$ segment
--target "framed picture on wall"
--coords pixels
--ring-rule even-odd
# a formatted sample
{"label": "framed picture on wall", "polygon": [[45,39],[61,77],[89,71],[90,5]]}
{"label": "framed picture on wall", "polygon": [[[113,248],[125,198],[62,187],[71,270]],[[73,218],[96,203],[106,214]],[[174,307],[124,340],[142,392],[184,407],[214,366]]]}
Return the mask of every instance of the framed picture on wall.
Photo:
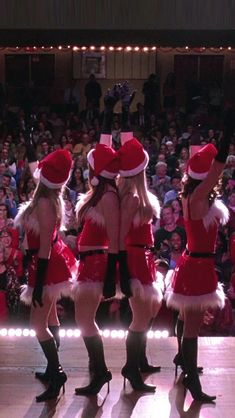
{"label": "framed picture on wall", "polygon": [[83,52],[82,55],[82,77],[84,78],[88,78],[90,74],[94,74],[97,79],[101,79],[106,77],[106,58],[105,53],[99,52]]}

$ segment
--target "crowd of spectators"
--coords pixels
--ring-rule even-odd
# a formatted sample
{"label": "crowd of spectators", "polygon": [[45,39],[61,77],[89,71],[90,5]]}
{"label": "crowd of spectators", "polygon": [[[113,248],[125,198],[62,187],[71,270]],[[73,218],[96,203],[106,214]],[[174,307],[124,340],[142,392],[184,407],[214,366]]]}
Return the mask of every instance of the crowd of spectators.
{"label": "crowd of spectators", "polygon": [[[7,293],[8,286],[5,271],[14,271],[18,284],[14,280],[15,288],[27,280],[27,270],[24,260],[23,240],[22,231],[15,230],[13,222],[20,204],[30,199],[35,190],[35,183],[30,173],[25,151],[25,138],[28,127],[33,127],[32,140],[39,160],[55,149],[64,148],[70,151],[74,162],[71,176],[64,193],[66,215],[65,220],[66,230],[62,232],[63,238],[77,257],[76,242],[80,229],[75,216],[75,205],[80,194],[88,190],[88,177],[87,154],[99,141],[102,113],[100,109],[101,87],[93,75],[85,87],[86,109],[79,109],[78,102],[73,98],[72,91],[65,91],[64,104],[60,109],[52,105],[46,108],[43,103],[35,104],[31,107],[9,106],[6,96],[0,110],[0,296]],[[161,204],[161,220],[154,219],[152,224],[155,239],[156,261],[163,260],[168,269],[174,269],[178,259],[186,244],[186,238],[180,200],[181,180],[187,167],[190,141],[193,135],[199,136],[201,144],[212,143],[217,146],[222,139],[224,106],[215,109],[204,96],[190,112],[178,107],[174,91],[174,78],[172,73],[165,82],[163,92],[164,96],[161,105],[157,75],[151,75],[143,86],[143,103],[138,102],[131,115],[131,119],[134,135],[143,145],[149,156],[149,165],[147,169],[147,178],[149,190],[157,196]],[[221,197],[230,209],[230,219],[228,224],[219,231],[216,253],[216,270],[228,297],[226,309],[230,314],[235,306],[235,256],[232,244],[235,240],[235,136],[231,140],[230,152],[221,182]],[[224,318],[218,321],[218,313],[209,312],[205,321],[204,332],[221,333],[225,335],[235,334],[235,326],[231,314],[227,323]],[[113,146],[118,149],[120,142],[120,113],[113,116]],[[114,304],[110,303],[110,316],[118,321],[122,315],[119,301]],[[61,316],[66,316],[66,303],[60,303]],[[6,313],[0,317],[0,322],[6,321]],[[11,307],[8,299],[7,308],[11,312]],[[18,289],[14,292],[18,301]],[[4,264],[3,273],[1,273],[1,265]]]}

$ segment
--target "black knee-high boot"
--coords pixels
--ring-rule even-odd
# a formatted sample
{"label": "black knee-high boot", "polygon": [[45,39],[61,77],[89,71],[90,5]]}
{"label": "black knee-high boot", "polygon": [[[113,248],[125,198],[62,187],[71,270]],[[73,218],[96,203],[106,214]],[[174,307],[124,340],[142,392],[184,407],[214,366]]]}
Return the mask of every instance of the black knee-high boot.
{"label": "black knee-high boot", "polygon": [[49,386],[47,390],[40,395],[36,397],[36,402],[42,402],[51,399],[56,398],[59,394],[62,385],[64,391],[64,384],[67,379],[67,377],[59,363],[58,353],[57,350],[54,338],[51,338],[45,341],[39,341],[40,344],[48,362],[49,369],[51,374]]}
{"label": "black knee-high boot", "polygon": [[129,330],[128,335],[126,341],[126,363],[121,372],[124,379],[124,388],[125,386],[125,379],[128,379],[133,389],[138,391],[149,392],[155,392],[156,387],[152,385],[146,385],[143,381],[140,372],[139,368],[140,360],[140,355],[143,343],[144,337],[145,332],[136,332]]}
{"label": "black knee-high boot", "polygon": [[215,400],[217,396],[210,396],[206,394],[202,391],[201,385],[198,374],[197,367],[198,340],[196,336],[195,338],[183,338],[182,347],[182,353],[183,357],[186,376],[183,381],[183,383],[189,390],[193,398],[198,401],[205,402],[211,402]]}
{"label": "black knee-high boot", "polygon": [[[48,363],[45,372],[35,372],[35,377],[41,381],[46,383],[50,381],[51,375],[49,364]],[[48,327],[52,334],[55,341],[56,346],[57,350],[59,350],[60,344],[60,338],[59,334],[60,326],[56,325],[52,325]]]}
{"label": "black knee-high boot", "polygon": [[[184,321],[178,318],[177,320],[176,327],[176,335],[177,339],[178,351],[176,355],[173,360],[173,362],[175,365],[175,376],[177,376],[178,368],[179,367],[181,367],[182,371],[185,372],[184,360],[183,358],[181,345],[182,343],[182,339],[184,327]],[[199,373],[203,373],[203,367],[197,367],[197,372]]]}
{"label": "black knee-high boot", "polygon": [[83,337],[84,342],[87,350],[89,358],[92,363],[92,368],[93,372],[92,377],[90,382],[87,386],[75,389],[75,395],[96,395],[101,389],[105,383],[108,383],[108,393],[109,391],[109,383],[112,378],[112,374],[107,368],[104,356],[103,343],[100,335],[96,335],[89,337]]}
{"label": "black knee-high boot", "polygon": [[140,358],[139,367],[141,372],[144,373],[154,373],[162,371],[160,366],[154,366],[149,364],[148,361],[146,354],[147,339],[147,335],[148,334],[144,333],[142,345],[140,353]]}

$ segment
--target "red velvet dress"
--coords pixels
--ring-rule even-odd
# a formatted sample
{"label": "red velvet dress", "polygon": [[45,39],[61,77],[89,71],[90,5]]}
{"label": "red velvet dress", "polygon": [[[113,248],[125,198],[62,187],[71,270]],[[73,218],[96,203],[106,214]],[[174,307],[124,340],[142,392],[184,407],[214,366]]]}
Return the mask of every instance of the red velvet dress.
{"label": "red velvet dress", "polygon": [[[73,292],[75,296],[77,291],[81,292],[82,290],[87,289],[98,294],[102,294],[103,282],[105,277],[107,266],[107,255],[109,243],[104,218],[95,208],[90,208],[87,214],[82,231],[77,241],[78,247],[78,251],[80,254],[80,259],[78,269],[77,278],[74,284]],[[105,253],[96,253],[87,255],[83,259],[83,252],[82,247],[90,247],[92,252],[92,247],[103,249]]]}
{"label": "red velvet dress", "polygon": [[178,310],[186,306],[191,307],[196,307],[204,309],[211,307],[224,307],[224,293],[222,287],[218,283],[217,277],[214,266],[214,257],[195,257],[188,255],[187,251],[194,253],[215,253],[215,247],[219,222],[226,223],[228,216],[227,208],[220,201],[216,201],[212,206],[205,218],[197,220],[191,220],[189,212],[189,219],[185,221],[185,226],[187,237],[187,250],[184,251],[174,271],[172,278],[171,286],[167,291],[165,297],[166,297],[167,305]]}
{"label": "red velvet dress", "polygon": [[[58,235],[58,230],[55,230],[51,239],[51,252],[44,282],[43,292],[48,294],[52,298],[59,299],[62,295],[66,296],[70,295],[71,291],[72,281],[71,283],[72,276],[76,274],[77,266],[77,262],[71,250],[69,249]],[[23,222],[23,226],[26,232],[26,238],[27,248],[33,252],[31,263],[29,264],[28,271],[28,285],[22,286],[23,290],[21,294],[21,300],[27,304],[31,304],[32,292],[35,285],[37,266],[37,262],[38,258],[37,253],[40,247],[40,243],[39,226],[37,220],[31,216],[28,220]],[[16,220],[18,226],[22,220],[21,213]]]}
{"label": "red velvet dress", "polygon": [[149,223],[141,224],[138,212],[137,212],[125,241],[128,260],[128,267],[131,278],[131,287],[133,296],[138,296],[147,303],[152,303],[152,313],[154,317],[157,313],[163,297],[162,293],[163,287],[162,277],[157,275],[154,259],[154,255],[153,251],[154,247],[154,241],[151,222]]}

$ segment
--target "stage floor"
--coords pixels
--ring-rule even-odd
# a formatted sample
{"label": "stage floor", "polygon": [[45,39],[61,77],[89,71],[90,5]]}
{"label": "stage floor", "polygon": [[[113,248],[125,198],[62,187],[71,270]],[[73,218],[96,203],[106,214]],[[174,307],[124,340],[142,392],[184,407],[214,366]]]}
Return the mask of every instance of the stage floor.
{"label": "stage floor", "polygon": [[235,382],[235,337],[201,337],[199,341],[199,363],[204,366],[204,373],[201,378],[203,388],[208,394],[218,395],[215,405],[202,405],[197,402],[192,402],[191,395],[187,392],[186,396],[179,377],[178,382],[174,382],[174,370],[172,360],[176,352],[176,341],[175,337],[148,340],[148,358],[154,364],[159,364],[163,367],[161,372],[146,377],[146,382],[157,385],[156,394],[144,394],[133,391],[129,382],[123,390],[123,380],[119,372],[125,360],[124,340],[117,338],[104,338],[104,342],[107,364],[114,375],[110,385],[110,392],[107,396],[107,386],[103,387],[99,395],[88,398],[74,395],[74,388],[86,384],[88,380],[87,363],[87,355],[81,338],[63,338],[61,343],[60,356],[61,363],[68,375],[65,394],[61,396],[58,402],[51,401],[47,403],[37,404],[34,396],[41,393],[45,387],[34,378],[34,371],[43,367],[45,361],[35,337],[6,337],[0,336],[0,418],[42,418],[46,417],[73,418],[175,418],[179,417],[190,418],[231,418],[235,416],[235,398],[234,394]]}

